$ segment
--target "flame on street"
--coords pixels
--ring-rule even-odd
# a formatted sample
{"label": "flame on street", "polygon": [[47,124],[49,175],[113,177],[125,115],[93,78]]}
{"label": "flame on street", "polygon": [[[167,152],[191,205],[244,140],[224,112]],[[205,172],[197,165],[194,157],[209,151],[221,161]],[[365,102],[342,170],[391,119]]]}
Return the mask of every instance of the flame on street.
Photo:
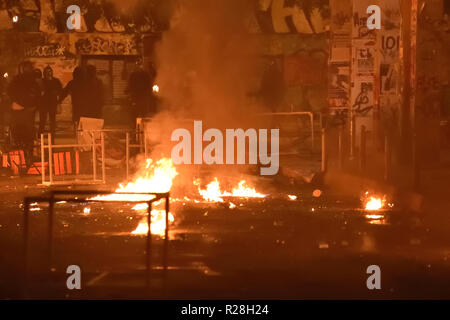
{"label": "flame on street", "polygon": [[[151,233],[155,235],[164,236],[166,227],[165,214],[164,210],[153,209],[151,215]],[[148,229],[147,216],[141,220],[141,221],[137,227],[132,233],[134,235],[145,235],[148,233]],[[169,223],[173,223],[175,220],[173,214],[169,212]]]}
{"label": "flame on street", "polygon": [[[146,166],[139,172],[135,181],[129,183],[125,185],[119,185],[119,188],[115,190],[116,193],[103,196],[98,196],[91,199],[101,201],[135,201],[133,202],[150,201],[156,197],[152,195],[134,194],[131,193],[163,193],[171,191],[173,183],[173,179],[179,174],[173,165],[172,160],[167,158],[163,158],[155,162],[151,159],[146,159]],[[152,218],[151,230],[152,234],[163,235],[166,227],[164,210],[153,209],[151,213]],[[147,218],[144,218],[132,233],[135,235],[149,232],[148,231]],[[149,204],[145,203],[139,203],[132,208],[136,211],[142,211],[147,210]],[[169,213],[169,221],[174,222],[174,217],[172,213]],[[156,207],[160,202],[154,204]]]}
{"label": "flame on street", "polygon": [[245,180],[241,180],[235,188],[233,188],[232,192],[222,192],[219,181],[216,176],[213,181],[206,186],[206,189],[201,189],[200,182],[198,179],[194,181],[194,185],[198,186],[198,191],[205,201],[210,202],[224,202],[223,197],[228,197],[251,198],[264,198],[266,195],[259,193],[253,188],[247,186]]}

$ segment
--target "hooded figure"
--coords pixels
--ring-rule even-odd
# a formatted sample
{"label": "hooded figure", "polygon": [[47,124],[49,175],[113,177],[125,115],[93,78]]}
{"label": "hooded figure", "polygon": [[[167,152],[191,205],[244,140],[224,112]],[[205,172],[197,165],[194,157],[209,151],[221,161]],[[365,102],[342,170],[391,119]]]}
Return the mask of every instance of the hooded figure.
{"label": "hooded figure", "polygon": [[34,128],[35,112],[39,102],[41,94],[40,88],[37,82],[36,77],[33,71],[33,64],[28,61],[21,63],[18,75],[10,82],[8,89],[8,94],[12,102],[12,115],[11,132],[13,140],[13,144],[25,152],[27,161],[30,161],[32,153],[34,141]]}
{"label": "hooded figure", "polygon": [[86,86],[86,90],[85,94],[90,98],[86,102],[85,108],[82,116],[92,118],[102,118],[103,110],[104,99],[103,84],[101,80],[97,76],[97,71],[95,66],[91,65],[87,65],[86,70],[86,80],[85,84]]}
{"label": "hooded figure", "polygon": [[80,67],[76,67],[73,72],[73,78],[66,86],[63,90],[62,96],[60,98],[60,102],[65,99],[68,95],[71,95],[72,109],[72,120],[74,123],[76,128],[85,107],[87,96],[85,90],[85,79],[86,77],[84,69]]}
{"label": "hooded figure", "polygon": [[56,129],[56,120],[57,106],[61,96],[62,96],[62,85],[59,79],[55,78],[53,75],[53,71],[51,67],[45,67],[43,72],[42,87],[43,93],[39,105],[39,111],[40,119],[39,132],[40,134],[44,132],[45,126],[47,121],[47,117],[49,117],[50,127],[50,131],[52,134],[52,138],[53,140]]}

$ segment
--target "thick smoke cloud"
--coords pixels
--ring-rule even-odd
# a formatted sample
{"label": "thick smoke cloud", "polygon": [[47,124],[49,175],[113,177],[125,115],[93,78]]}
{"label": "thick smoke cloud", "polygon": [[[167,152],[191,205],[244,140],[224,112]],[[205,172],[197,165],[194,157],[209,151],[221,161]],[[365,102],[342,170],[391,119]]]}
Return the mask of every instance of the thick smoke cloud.
{"label": "thick smoke cloud", "polygon": [[171,22],[171,29],[163,34],[163,38],[156,49],[158,75],[157,82],[162,88],[161,95],[166,107],[170,109],[170,113],[179,117],[200,119],[212,126],[219,127],[234,126],[238,125],[251,114],[249,99],[249,94],[257,89],[255,78],[258,72],[257,54],[258,50],[256,41],[246,28],[246,23],[252,9],[253,1],[241,0],[190,0],[181,2],[175,12]]}

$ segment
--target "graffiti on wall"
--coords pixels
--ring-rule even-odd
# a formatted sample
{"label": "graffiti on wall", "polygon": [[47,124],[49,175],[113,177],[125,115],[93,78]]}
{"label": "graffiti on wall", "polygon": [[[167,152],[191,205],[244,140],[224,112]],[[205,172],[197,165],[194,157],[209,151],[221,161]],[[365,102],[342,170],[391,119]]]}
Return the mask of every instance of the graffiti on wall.
{"label": "graffiti on wall", "polygon": [[[133,2],[136,10],[129,10],[127,14],[122,10],[123,4],[119,1],[87,0],[38,0],[40,1],[28,0],[13,1],[7,0],[0,0],[0,30],[4,30],[16,28],[21,31],[28,32],[34,32],[59,33],[68,32],[66,23],[68,16],[66,10],[69,5],[78,5],[81,9],[81,21],[82,27],[80,32],[112,32],[116,33],[131,32],[156,32],[164,30],[168,28],[170,19],[170,1],[160,0]],[[12,22],[14,16],[18,16],[17,21]]]}
{"label": "graffiti on wall", "polygon": [[65,47],[58,43],[52,43],[50,44],[49,44],[33,47],[25,50],[25,57],[29,58],[38,57],[60,57],[65,56],[66,52],[66,47]]}
{"label": "graffiti on wall", "polygon": [[135,41],[130,37],[123,36],[119,37],[109,37],[93,35],[85,36],[80,37],[79,35],[71,35],[73,46],[73,51],[78,54],[89,55],[137,55],[137,47]]}
{"label": "graffiti on wall", "polygon": [[318,1],[306,0],[258,0],[258,8],[256,16],[261,32],[266,33],[294,33],[313,34],[327,32],[330,18],[329,0]]}

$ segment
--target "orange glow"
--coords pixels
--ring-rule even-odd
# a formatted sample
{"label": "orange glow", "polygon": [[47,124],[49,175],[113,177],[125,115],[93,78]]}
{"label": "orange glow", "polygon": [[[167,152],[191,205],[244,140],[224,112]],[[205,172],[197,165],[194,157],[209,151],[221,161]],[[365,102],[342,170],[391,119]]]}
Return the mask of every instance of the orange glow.
{"label": "orange glow", "polygon": [[317,189],[313,191],[313,197],[316,197],[317,198],[321,196],[322,195],[322,191],[318,189]]}
{"label": "orange glow", "polygon": [[376,198],[371,196],[367,201],[365,204],[365,210],[370,211],[377,211],[382,209],[384,205],[384,201],[380,198]]}
{"label": "orange glow", "polygon": [[[166,227],[165,216],[165,211],[161,210],[153,209],[151,215],[151,233],[155,235],[164,236]],[[146,235],[148,232],[148,228],[147,217],[144,217],[134,231],[131,232],[131,234],[136,235]],[[169,223],[173,223],[175,220],[173,215],[169,211]]]}
{"label": "orange glow", "polygon": [[297,196],[293,195],[288,195],[288,198],[292,201],[297,200]]}
{"label": "orange glow", "polygon": [[[146,159],[146,165],[138,174],[135,180],[125,185],[121,185],[116,189],[116,193],[103,196],[98,196],[91,199],[102,201],[122,201],[122,200],[139,202],[152,200],[156,197],[152,195],[138,195],[130,193],[162,193],[169,192],[172,187],[174,178],[179,174],[174,166],[171,159],[164,158],[155,162],[151,159]],[[164,210],[153,209],[151,214],[152,223],[151,230],[152,234],[160,235],[164,235],[165,225],[165,221]],[[146,217],[131,234],[142,234],[148,232],[147,219]],[[132,210],[141,211],[147,210],[148,203],[137,203]],[[170,212],[169,217],[170,222],[174,222],[174,215]],[[154,204],[156,207],[161,201]]]}
{"label": "orange glow", "polygon": [[233,188],[232,192],[222,192],[218,178],[216,177],[213,181],[206,186],[206,189],[201,189],[200,185],[200,181],[198,179],[194,181],[194,185],[198,186],[198,191],[205,201],[210,202],[224,202],[223,197],[228,197],[251,198],[263,198],[266,196],[260,193],[259,193],[253,188],[246,185],[246,181],[242,180],[239,182],[237,187]]}

